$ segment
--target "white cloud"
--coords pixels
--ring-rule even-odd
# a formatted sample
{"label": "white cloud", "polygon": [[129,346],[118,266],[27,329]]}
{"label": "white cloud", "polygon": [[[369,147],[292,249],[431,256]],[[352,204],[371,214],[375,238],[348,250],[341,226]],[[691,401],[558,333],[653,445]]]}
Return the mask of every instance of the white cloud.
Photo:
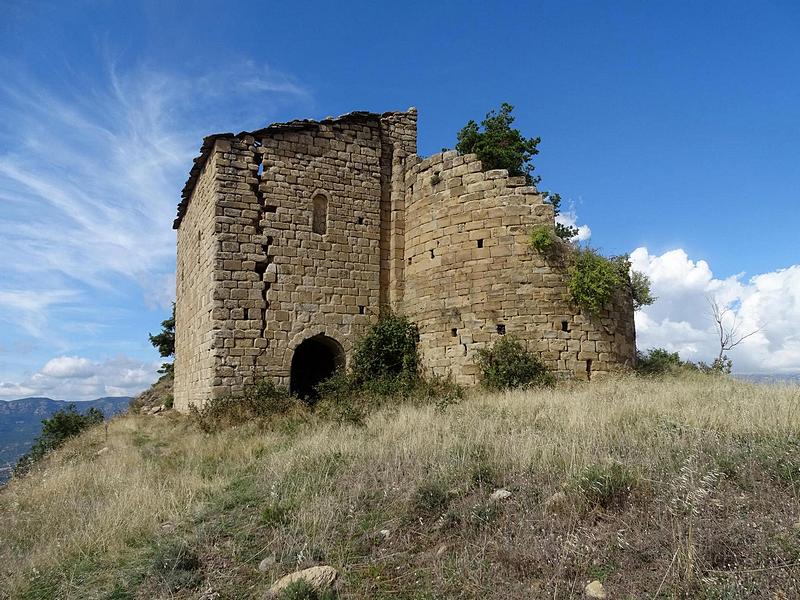
{"label": "white cloud", "polygon": [[716,355],[719,348],[708,299],[715,298],[721,306],[730,308],[728,319],[737,319],[742,334],[758,331],[729,353],[734,362],[734,370],[743,373],[800,373],[800,265],[753,276],[745,281],[743,273],[723,279],[715,278],[709,264],[702,260],[691,260],[683,249],[672,250],[659,255],[651,255],[645,247],[639,247],[631,253],[632,268],[645,273],[651,278],[654,295],[659,297],[652,306],[645,307],[636,314],[637,340],[638,348],[662,347],[679,352],[684,359],[711,361]]}
{"label": "white cloud", "polygon": [[28,397],[34,395],[34,388],[14,383],[1,381],[0,384],[0,398],[15,399],[15,398]]}
{"label": "white cloud", "polygon": [[75,356],[62,356],[49,360],[41,370],[41,374],[56,378],[70,378],[75,377],[82,378],[89,377],[95,373],[95,365],[88,359]]}
{"label": "white cloud", "polygon": [[556,222],[565,226],[577,228],[578,233],[570,239],[570,241],[577,242],[582,242],[588,240],[591,236],[591,228],[587,225],[577,225],[578,216],[573,207],[569,210],[560,212],[555,219]]}
{"label": "white cloud", "polygon": [[158,377],[157,370],[160,364],[134,360],[124,356],[98,361],[76,356],[62,356],[50,360],[38,371],[24,381],[16,382],[0,382],[0,398],[9,399],[35,395],[70,400],[85,400],[105,396],[135,395],[148,387]]}

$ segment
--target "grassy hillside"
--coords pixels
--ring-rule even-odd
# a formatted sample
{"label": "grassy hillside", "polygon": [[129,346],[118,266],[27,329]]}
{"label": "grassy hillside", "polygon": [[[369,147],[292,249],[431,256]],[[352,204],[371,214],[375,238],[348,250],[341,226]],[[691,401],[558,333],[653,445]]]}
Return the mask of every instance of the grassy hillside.
{"label": "grassy hillside", "polygon": [[[37,397],[6,401],[0,401],[0,484],[4,483],[11,468],[31,447],[42,429],[42,419],[51,417],[54,413],[67,407],[69,402]],[[94,400],[74,402],[79,411],[83,414],[91,408],[96,408],[102,411],[105,416],[111,416],[127,410],[132,397],[105,397]]]}
{"label": "grassy hillside", "polygon": [[[215,434],[202,434],[183,416],[126,416],[112,421],[107,442],[99,429],[73,441],[31,476],[12,482],[0,495],[0,598],[262,598],[271,581],[301,566],[325,563],[341,571],[341,598],[580,598],[588,581],[601,580],[609,598],[799,598],[800,575],[800,387],[759,385],[710,376],[668,381],[621,379],[544,391],[472,396],[456,404],[406,405],[377,411],[361,427],[317,421],[313,416],[293,416],[263,428],[253,424]],[[489,496],[501,486],[512,495],[495,501]]]}

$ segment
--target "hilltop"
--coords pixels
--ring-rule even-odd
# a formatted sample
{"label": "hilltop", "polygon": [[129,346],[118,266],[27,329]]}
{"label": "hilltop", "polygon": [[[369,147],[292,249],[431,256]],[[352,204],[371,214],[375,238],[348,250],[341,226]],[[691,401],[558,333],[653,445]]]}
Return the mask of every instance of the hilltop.
{"label": "hilltop", "polygon": [[262,598],[272,581],[303,566],[328,563],[341,572],[340,598],[580,598],[588,581],[597,581],[609,598],[797,598],[800,587],[800,387],[789,385],[762,385],[709,375],[663,380],[628,377],[585,384],[567,384],[551,390],[486,394],[475,391],[462,401],[403,404],[381,408],[356,424],[330,422],[311,414],[293,414],[262,425],[255,423],[211,434],[201,433],[188,418],[170,411],[164,416],[125,415],[111,420],[108,440],[95,429],[70,442],[29,476],[12,482],[0,495],[0,596],[19,598]]}

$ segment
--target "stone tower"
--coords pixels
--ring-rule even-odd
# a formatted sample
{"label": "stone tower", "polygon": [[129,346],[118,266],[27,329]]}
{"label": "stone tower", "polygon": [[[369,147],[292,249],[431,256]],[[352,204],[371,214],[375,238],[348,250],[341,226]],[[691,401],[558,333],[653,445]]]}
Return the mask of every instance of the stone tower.
{"label": "stone tower", "polygon": [[500,170],[483,172],[476,156],[445,152],[421,160],[416,154],[416,110],[377,114],[357,111],[334,119],[293,121],[239,134],[217,134],[205,138],[182,195],[174,228],[178,230],[175,383],[175,406],[182,411],[213,398],[239,394],[254,378],[268,376],[302,394],[349,359],[355,339],[388,306],[419,324],[422,365],[430,374],[449,374],[466,385],[476,381],[475,351],[507,333],[522,340],[556,371],[586,379],[633,363],[635,349],[632,300],[622,292],[601,316],[589,318],[568,302],[564,268],[550,265],[528,247],[529,231],[535,225],[553,226],[553,211],[534,188]]}

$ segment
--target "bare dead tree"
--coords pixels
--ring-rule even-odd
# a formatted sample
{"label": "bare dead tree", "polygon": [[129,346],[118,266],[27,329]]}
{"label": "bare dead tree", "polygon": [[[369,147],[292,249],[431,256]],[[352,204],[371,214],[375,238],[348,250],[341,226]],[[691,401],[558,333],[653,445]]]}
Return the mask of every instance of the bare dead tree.
{"label": "bare dead tree", "polygon": [[[738,315],[727,306],[720,306],[719,302],[713,297],[707,295],[707,300],[711,309],[711,314],[714,321],[718,335],[719,347],[719,352],[716,363],[721,364],[724,358],[726,353],[737,346],[746,339],[759,332],[762,328],[760,327],[747,333],[741,333],[741,323],[739,320]],[[726,318],[730,314],[733,318]]]}

